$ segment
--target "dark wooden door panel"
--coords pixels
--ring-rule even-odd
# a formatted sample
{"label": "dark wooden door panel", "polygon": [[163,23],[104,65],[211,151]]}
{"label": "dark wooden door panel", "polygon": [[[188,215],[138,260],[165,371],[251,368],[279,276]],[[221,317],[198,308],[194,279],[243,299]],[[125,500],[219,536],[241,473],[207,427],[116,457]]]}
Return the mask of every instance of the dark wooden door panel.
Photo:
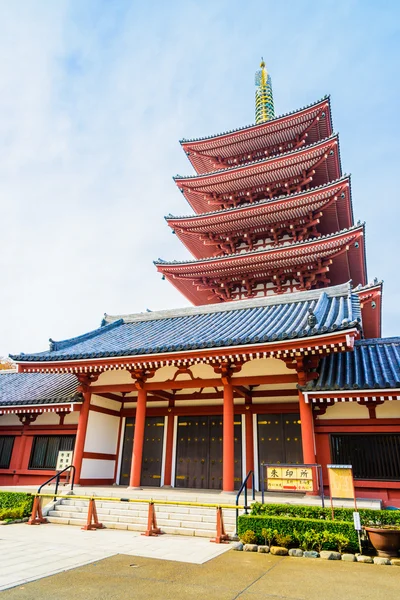
{"label": "dark wooden door panel", "polygon": [[[302,454],[301,433],[300,418],[298,413],[285,413],[281,414],[265,414],[257,416],[258,436],[258,456],[259,464],[263,463],[274,464],[301,464],[303,459]],[[260,466],[260,480],[262,475]]]}
{"label": "dark wooden door panel", "polygon": [[[222,489],[223,463],[223,424],[222,415],[214,416],[179,417],[178,421],[175,487],[206,489]],[[235,423],[235,487],[239,489],[242,479],[242,462],[241,425],[240,416]]]}
{"label": "dark wooden door panel", "polygon": [[[141,480],[141,485],[146,486],[160,486],[164,429],[164,417],[147,417],[145,423],[145,428],[143,452]],[[129,485],[132,456],[135,421],[134,417],[126,417],[124,440],[122,454],[120,482],[121,485]]]}

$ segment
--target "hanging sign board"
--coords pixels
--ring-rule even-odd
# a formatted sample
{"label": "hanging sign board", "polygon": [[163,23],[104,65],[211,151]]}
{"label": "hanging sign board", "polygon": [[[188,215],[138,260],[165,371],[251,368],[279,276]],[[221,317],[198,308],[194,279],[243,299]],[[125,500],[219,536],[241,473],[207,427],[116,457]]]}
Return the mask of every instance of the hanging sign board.
{"label": "hanging sign board", "polygon": [[314,491],[313,478],[313,468],[305,465],[298,467],[280,467],[275,465],[267,466],[267,491],[289,491],[295,492]]}
{"label": "hanging sign board", "polygon": [[73,455],[73,451],[59,451],[58,453],[56,467],[56,471],[60,471],[64,469],[72,464]]}
{"label": "hanging sign board", "polygon": [[352,469],[352,465],[327,465],[329,480],[329,485],[331,498],[340,499],[354,499],[355,497]]}

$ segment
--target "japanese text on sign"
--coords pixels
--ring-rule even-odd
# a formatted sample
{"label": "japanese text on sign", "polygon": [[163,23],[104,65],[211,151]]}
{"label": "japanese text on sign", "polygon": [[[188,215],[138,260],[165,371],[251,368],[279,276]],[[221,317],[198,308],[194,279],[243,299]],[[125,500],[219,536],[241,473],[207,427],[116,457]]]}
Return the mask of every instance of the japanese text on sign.
{"label": "japanese text on sign", "polygon": [[308,467],[285,467],[269,466],[267,469],[267,489],[270,491],[313,491],[313,477],[312,468]]}

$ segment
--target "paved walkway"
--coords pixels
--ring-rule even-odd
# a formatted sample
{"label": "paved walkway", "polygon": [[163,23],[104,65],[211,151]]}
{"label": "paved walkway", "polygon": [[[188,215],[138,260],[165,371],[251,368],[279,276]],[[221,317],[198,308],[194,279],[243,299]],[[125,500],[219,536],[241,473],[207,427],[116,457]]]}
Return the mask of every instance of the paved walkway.
{"label": "paved walkway", "polygon": [[146,600],[198,600],[202,598],[209,600],[396,600],[399,596],[400,568],[393,566],[383,566],[299,558],[279,557],[266,554],[234,552],[230,550],[211,561],[201,564],[187,564],[165,560],[118,555],[77,569],[16,587],[1,593],[4,600]]}
{"label": "paved walkway", "polygon": [[35,526],[29,526],[25,524],[15,524],[0,527],[0,591],[77,567],[118,554],[201,564],[215,557],[229,549],[229,545],[212,544],[208,539],[190,537],[162,535],[158,537],[146,537],[134,532],[111,530],[83,531],[78,527],[70,527],[52,524]]}

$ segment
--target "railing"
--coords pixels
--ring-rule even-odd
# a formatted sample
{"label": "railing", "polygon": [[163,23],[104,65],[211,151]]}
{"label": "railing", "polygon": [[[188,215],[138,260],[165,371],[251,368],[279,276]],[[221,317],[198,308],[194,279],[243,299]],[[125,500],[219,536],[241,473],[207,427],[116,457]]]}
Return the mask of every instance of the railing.
{"label": "railing", "polygon": [[[74,495],[71,499],[71,496],[63,494],[56,494],[56,498],[62,499],[85,500],[89,502],[88,510],[87,523],[82,529],[88,530],[104,528],[100,521],[99,523],[95,501],[135,503],[145,504],[149,504],[147,529],[143,535],[149,536],[154,535],[158,535],[163,532],[157,527],[156,518],[156,514],[154,510],[154,505],[167,505],[208,508],[212,508],[216,509],[216,535],[215,539],[211,540],[217,543],[225,543],[229,541],[229,537],[226,533],[223,521],[222,509],[233,510],[245,509],[247,507],[230,504],[222,504],[160,500],[139,498],[106,497],[90,495]],[[34,495],[34,500],[31,517],[28,522],[29,525],[35,525],[47,523],[47,519],[43,517],[40,499],[46,497],[52,497],[55,493],[41,493],[39,491]],[[54,476],[49,481],[55,478],[64,471]],[[49,482],[45,482],[40,489]],[[253,495],[254,493],[254,483],[253,485]]]}
{"label": "railing", "polygon": [[245,514],[248,514],[247,491],[247,483],[250,477],[252,477],[252,500],[255,501],[255,488],[254,471],[250,470],[247,475],[242,484],[236,496],[235,504],[236,506],[236,518],[235,535],[237,535],[238,524],[239,508],[239,498],[244,489],[244,510]]}
{"label": "railing", "polygon": [[58,489],[60,478],[61,475],[70,469],[72,474],[70,481],[70,486],[71,492],[73,491],[75,476],[75,465],[69,465],[62,470],[58,472],[45,482],[38,488],[37,494],[40,494],[43,487],[47,485],[54,480],[56,480],[56,484],[54,492],[54,501],[56,500]]}

